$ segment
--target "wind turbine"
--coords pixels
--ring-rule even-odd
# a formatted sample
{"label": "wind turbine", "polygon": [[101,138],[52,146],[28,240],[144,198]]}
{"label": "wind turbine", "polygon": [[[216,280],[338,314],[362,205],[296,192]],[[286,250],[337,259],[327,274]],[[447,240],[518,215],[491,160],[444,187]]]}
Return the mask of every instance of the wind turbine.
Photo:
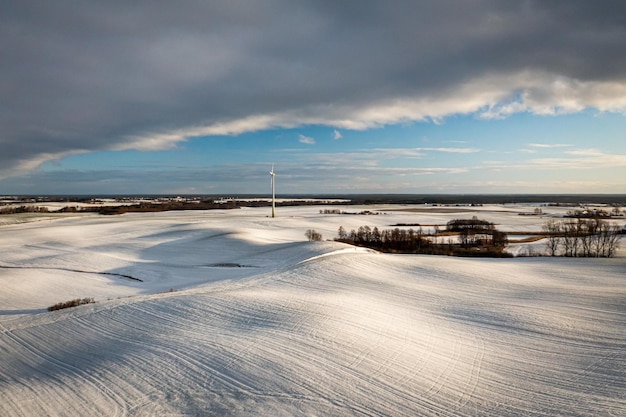
{"label": "wind turbine", "polygon": [[275,216],[275,179],[274,164],[272,164],[272,168],[270,172],[269,172],[271,179],[272,199],[272,208],[271,217],[274,218]]}

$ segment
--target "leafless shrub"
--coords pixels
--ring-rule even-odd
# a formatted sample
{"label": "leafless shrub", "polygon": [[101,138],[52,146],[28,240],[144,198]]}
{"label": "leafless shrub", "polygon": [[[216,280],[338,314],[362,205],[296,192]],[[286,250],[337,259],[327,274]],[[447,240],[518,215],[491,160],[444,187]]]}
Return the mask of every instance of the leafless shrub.
{"label": "leafless shrub", "polygon": [[53,311],[68,308],[74,307],[85,304],[95,303],[95,299],[93,298],[79,298],[72,300],[58,303],[52,306],[48,307],[48,311]]}
{"label": "leafless shrub", "polygon": [[313,229],[308,229],[305,233],[305,235],[309,241],[320,241],[322,240],[322,236],[321,233],[318,232]]}

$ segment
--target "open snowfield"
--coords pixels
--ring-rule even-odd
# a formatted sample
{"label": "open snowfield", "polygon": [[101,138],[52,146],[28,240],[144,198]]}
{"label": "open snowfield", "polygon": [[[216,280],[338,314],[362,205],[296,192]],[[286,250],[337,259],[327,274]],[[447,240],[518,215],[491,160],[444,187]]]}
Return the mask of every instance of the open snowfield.
{"label": "open snowfield", "polygon": [[[348,230],[364,225],[387,228],[396,223],[444,224],[452,218],[477,216],[496,223],[500,231],[537,232],[548,217],[516,215],[529,207],[480,207],[479,212],[391,211],[400,207],[338,207],[348,211],[380,209],[385,215],[320,215],[318,206],[280,208],[276,219],[267,218],[268,209],[253,209],[131,214],[119,216],[86,216],[6,218],[0,229],[0,416],[525,416],[626,416],[626,256],[623,248],[614,259],[521,258],[483,259],[383,254],[334,242],[305,242],[304,232],[311,227],[332,240],[341,224]],[[47,313],[52,303],[93,296],[98,303]]]}

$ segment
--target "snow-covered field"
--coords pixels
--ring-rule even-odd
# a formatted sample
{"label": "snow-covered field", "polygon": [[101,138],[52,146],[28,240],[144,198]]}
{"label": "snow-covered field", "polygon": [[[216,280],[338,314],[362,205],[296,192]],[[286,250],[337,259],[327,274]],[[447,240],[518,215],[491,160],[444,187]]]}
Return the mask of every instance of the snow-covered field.
{"label": "snow-covered field", "polygon": [[[319,206],[281,208],[276,219],[267,218],[268,209],[253,209],[131,214],[119,216],[86,216],[14,218],[0,226],[0,416],[294,416],[420,416],[626,416],[626,258],[623,248],[614,259],[521,258],[509,259],[472,259],[409,255],[386,255],[333,242],[305,242],[304,232],[311,227],[332,240],[341,224],[348,230],[364,225],[386,228],[397,223],[445,224],[448,219],[476,216],[496,223],[500,231],[537,232],[546,218],[516,215],[526,207],[483,207],[474,212],[391,211],[399,207],[337,207],[351,211],[380,209],[386,215],[319,215]],[[47,313],[53,303],[92,296],[98,303]]]}

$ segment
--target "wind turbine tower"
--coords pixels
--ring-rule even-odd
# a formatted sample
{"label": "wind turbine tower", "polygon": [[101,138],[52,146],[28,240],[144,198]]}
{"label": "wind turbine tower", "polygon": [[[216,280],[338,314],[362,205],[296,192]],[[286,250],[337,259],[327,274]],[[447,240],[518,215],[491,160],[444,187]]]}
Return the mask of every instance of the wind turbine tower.
{"label": "wind turbine tower", "polygon": [[271,179],[272,199],[272,206],[271,217],[274,218],[275,216],[275,179],[274,164],[272,164],[272,168],[270,172],[269,172]]}

